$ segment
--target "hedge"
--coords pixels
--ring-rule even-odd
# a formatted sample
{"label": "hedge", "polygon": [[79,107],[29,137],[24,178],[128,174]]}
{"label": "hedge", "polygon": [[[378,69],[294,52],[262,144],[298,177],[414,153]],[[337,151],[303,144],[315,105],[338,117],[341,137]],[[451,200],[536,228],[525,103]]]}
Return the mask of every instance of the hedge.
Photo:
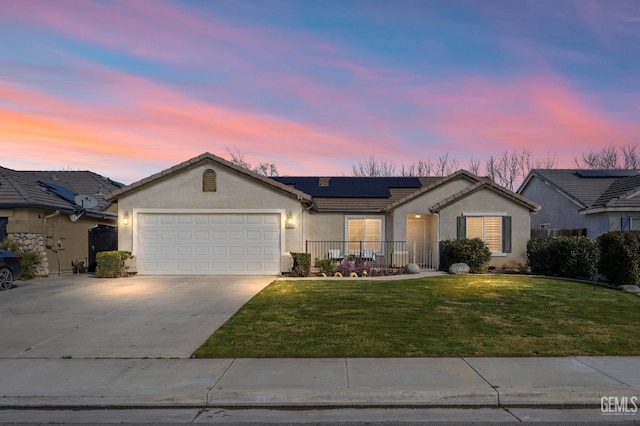
{"label": "hedge", "polygon": [[599,263],[600,273],[606,276],[610,283],[616,285],[631,285],[640,283],[640,231],[613,231],[601,235],[597,240],[599,244],[602,255]]}
{"label": "hedge", "polygon": [[101,278],[116,278],[126,276],[125,261],[131,257],[131,253],[124,251],[104,251],[96,254],[96,277]]}
{"label": "hedge", "polygon": [[491,253],[485,242],[479,238],[474,238],[470,239],[464,239],[443,241],[441,247],[445,261],[443,265],[444,269],[448,270],[451,265],[455,263],[465,263],[470,267],[470,271],[474,273],[482,272],[486,271],[491,260]]}
{"label": "hedge", "polygon": [[591,280],[597,280],[600,255],[600,248],[597,241],[582,237],[562,237],[550,238],[537,238],[527,241],[527,254],[528,262],[533,274]]}

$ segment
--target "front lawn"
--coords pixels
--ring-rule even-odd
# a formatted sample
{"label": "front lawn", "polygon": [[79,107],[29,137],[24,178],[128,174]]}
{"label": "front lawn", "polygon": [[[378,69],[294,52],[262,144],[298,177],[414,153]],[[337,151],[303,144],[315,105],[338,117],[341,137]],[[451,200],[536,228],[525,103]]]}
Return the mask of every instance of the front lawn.
{"label": "front lawn", "polygon": [[435,356],[558,356],[581,355],[640,355],[640,296],[577,282],[513,275],[444,275],[420,279],[393,281],[359,280],[276,281],[259,293],[215,333],[194,353],[196,357],[382,357]]}

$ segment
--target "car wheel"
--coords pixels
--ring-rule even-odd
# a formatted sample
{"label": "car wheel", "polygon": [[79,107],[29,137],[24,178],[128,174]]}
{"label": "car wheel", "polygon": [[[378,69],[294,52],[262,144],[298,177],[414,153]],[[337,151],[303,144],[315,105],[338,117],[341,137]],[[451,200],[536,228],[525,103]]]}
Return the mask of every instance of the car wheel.
{"label": "car wheel", "polygon": [[0,271],[0,288],[5,289],[11,289],[13,285],[14,277],[13,272],[8,268],[1,268]]}

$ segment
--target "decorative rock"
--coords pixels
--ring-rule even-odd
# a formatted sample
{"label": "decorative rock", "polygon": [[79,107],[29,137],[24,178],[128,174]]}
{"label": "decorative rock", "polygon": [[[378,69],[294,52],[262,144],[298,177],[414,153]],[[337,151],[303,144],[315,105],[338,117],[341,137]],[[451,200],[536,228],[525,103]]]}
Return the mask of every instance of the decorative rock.
{"label": "decorative rock", "polygon": [[409,274],[417,274],[421,272],[419,265],[418,265],[414,263],[408,263],[404,268],[404,273]]}
{"label": "decorative rock", "polygon": [[31,250],[41,254],[42,260],[40,264],[34,266],[35,270],[35,275],[45,277],[49,275],[49,265],[43,237],[42,234],[34,233],[10,233],[6,236],[9,240],[16,244],[19,250]]}
{"label": "decorative rock", "polygon": [[620,288],[620,289],[629,293],[640,294],[640,287],[637,285],[622,285],[618,287]]}
{"label": "decorative rock", "polygon": [[449,269],[449,273],[454,274],[468,274],[470,271],[470,267],[465,263],[455,263],[451,265]]}

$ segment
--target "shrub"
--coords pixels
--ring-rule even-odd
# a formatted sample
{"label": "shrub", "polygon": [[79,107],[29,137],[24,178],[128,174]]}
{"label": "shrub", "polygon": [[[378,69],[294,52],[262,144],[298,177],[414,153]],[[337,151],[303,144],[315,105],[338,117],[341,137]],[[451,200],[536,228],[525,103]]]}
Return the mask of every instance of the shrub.
{"label": "shrub", "polygon": [[33,279],[36,275],[36,266],[42,262],[42,255],[38,252],[27,249],[20,249],[16,242],[5,238],[0,244],[0,248],[7,250],[15,254],[21,258],[20,262],[22,269],[22,274],[21,279],[26,280]]}
{"label": "shrub", "polygon": [[305,277],[309,276],[311,267],[311,253],[292,252],[293,263],[292,274],[294,276],[301,277]]}
{"label": "shrub", "polygon": [[527,254],[529,266],[534,274],[591,280],[597,280],[600,249],[597,241],[583,237],[559,237],[557,238],[538,238],[530,240],[527,244]]}
{"label": "shrub", "polygon": [[315,261],[314,266],[318,268],[320,272],[321,273],[330,274],[336,271],[337,263],[334,261],[330,259],[320,259],[316,258]]}
{"label": "shrub", "polygon": [[21,279],[26,280],[33,279],[36,275],[36,266],[42,262],[42,255],[36,251],[30,250],[20,250],[17,254],[21,257],[22,275]]}
{"label": "shrub", "polygon": [[465,263],[470,267],[470,271],[474,273],[485,272],[487,269],[491,259],[491,253],[485,242],[479,238],[450,240],[443,242],[443,249],[445,261],[444,267],[447,271],[451,265],[455,263]]}
{"label": "shrub", "polygon": [[131,257],[131,253],[126,251],[104,251],[96,254],[96,277],[101,278],[116,278],[126,276],[125,261]]}
{"label": "shrub", "polygon": [[607,277],[610,283],[615,285],[638,284],[640,281],[640,231],[615,231],[602,234],[597,240],[602,254],[599,264],[600,272]]}

